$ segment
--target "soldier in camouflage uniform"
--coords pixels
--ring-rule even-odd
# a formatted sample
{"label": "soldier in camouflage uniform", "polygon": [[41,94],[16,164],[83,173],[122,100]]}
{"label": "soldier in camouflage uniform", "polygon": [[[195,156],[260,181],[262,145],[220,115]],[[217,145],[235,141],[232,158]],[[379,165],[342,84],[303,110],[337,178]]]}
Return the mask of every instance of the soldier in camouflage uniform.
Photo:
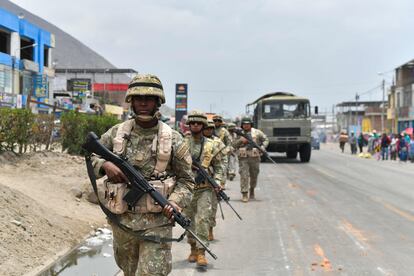
{"label": "soldier in camouflage uniform", "polygon": [[[255,198],[254,190],[257,185],[257,180],[259,172],[259,168],[261,155],[259,150],[255,148],[248,144],[248,140],[243,137],[239,137],[233,142],[233,146],[238,150],[239,158],[239,165],[240,181],[242,197],[242,202],[248,202],[248,192],[250,192],[250,200]],[[250,135],[254,142],[255,142],[265,150],[269,143],[267,136],[261,131],[252,127],[253,121],[248,117],[244,117],[241,122],[241,126],[244,133]]]}
{"label": "soldier in camouflage uniform", "polygon": [[[235,150],[233,146],[231,145],[228,157],[227,178],[231,181],[233,180],[236,174],[237,155]],[[229,123],[227,128],[229,132],[231,144],[233,143],[237,136],[234,131],[234,130],[236,126],[234,123]]]}
{"label": "soldier in camouflage uniform", "polygon": [[[192,158],[200,163],[202,167],[210,172],[217,183],[221,182],[223,173],[221,161],[222,157],[219,150],[215,146],[213,140],[204,137],[202,131],[207,124],[207,118],[203,112],[193,111],[188,116],[188,123],[190,127],[191,137],[186,137],[185,140],[190,150]],[[210,221],[212,210],[212,202],[213,190],[210,183],[204,179],[194,169],[195,179],[195,184],[193,198],[189,207],[185,209],[185,213],[193,222],[191,227],[198,236],[208,245],[208,233],[210,225]],[[188,258],[188,262],[197,262],[197,266],[205,268],[208,264],[205,255],[205,249],[199,244],[189,235],[188,242],[191,247],[191,252]]]}
{"label": "soldier in camouflage uniform", "polygon": [[[155,204],[148,194],[144,195],[132,209],[122,199],[126,185],[127,179],[120,169],[112,163],[95,155],[92,160],[96,177],[107,176],[106,186],[109,196],[107,207],[113,212],[117,212],[120,219],[120,223],[130,228],[131,232],[122,229],[115,223],[110,221],[113,231],[113,242],[114,254],[117,265],[123,270],[125,276],[140,275],[168,275],[172,268],[171,244],[172,232],[172,207],[179,211],[188,206],[191,201],[194,182],[191,166],[191,157],[188,146],[184,143],[180,134],[159,120],[160,114],[158,110],[161,104],[165,103],[165,98],[161,82],[155,75],[137,75],[130,83],[126,95],[126,102],[131,103],[131,109],[135,114],[135,118],[116,125],[102,135],[100,142],[116,154],[127,158],[132,165],[158,190],[168,198],[169,204],[163,209]],[[157,243],[156,238],[162,239]]]}
{"label": "soldier in camouflage uniform", "polygon": [[[212,139],[214,141],[215,147],[217,150],[221,151],[222,155],[222,164],[226,163],[225,162],[224,159],[226,158],[226,154],[222,153],[225,148],[224,144],[218,137],[214,136],[214,132],[215,126],[213,121],[208,119],[207,123],[207,128],[206,126],[203,130],[203,135],[208,138]],[[210,241],[214,240],[213,228],[216,226],[216,217],[218,206],[218,201],[217,194],[213,192],[212,197],[212,212],[210,222],[210,226],[209,230],[208,239]]]}
{"label": "soldier in camouflage uniform", "polygon": [[[226,176],[227,174],[228,155],[230,151],[231,145],[230,135],[228,131],[223,125],[223,119],[221,115],[214,115],[212,119],[215,125],[215,130],[214,135],[221,139],[223,143],[224,143],[226,147],[222,152],[226,155],[225,156],[223,164],[224,172],[223,170],[223,175]],[[225,185],[227,177],[223,177],[223,179],[220,184],[224,190],[225,186]]]}

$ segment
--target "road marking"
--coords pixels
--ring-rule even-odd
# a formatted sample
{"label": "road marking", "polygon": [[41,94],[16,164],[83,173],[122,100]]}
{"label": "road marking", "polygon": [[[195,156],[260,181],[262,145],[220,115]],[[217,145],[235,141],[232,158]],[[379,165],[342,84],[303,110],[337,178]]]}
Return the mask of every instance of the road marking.
{"label": "road marking", "polygon": [[329,177],[337,179],[335,178],[338,178],[333,175],[327,172],[326,171],[319,168],[317,168],[311,165],[312,168],[321,173]]}
{"label": "road marking", "polygon": [[327,257],[325,255],[323,249],[319,246],[321,245],[315,244],[314,247],[314,249],[317,255],[318,255],[322,258],[322,262],[321,262],[320,266],[324,268],[325,271],[332,271],[332,268],[331,263]]}
{"label": "road marking", "polygon": [[277,229],[279,238],[279,242],[281,249],[283,258],[285,262],[285,268],[288,270],[290,270],[289,262],[288,259],[285,246],[283,241],[282,236],[280,229],[280,224],[278,220],[277,222]]}
{"label": "road marking", "polygon": [[362,245],[366,243],[367,239],[363,234],[362,231],[354,227],[352,224],[345,220],[343,220],[342,224],[340,227],[351,239],[356,245],[358,247],[362,250],[365,251],[366,249],[364,245]]}
{"label": "road marking", "polygon": [[405,218],[410,221],[414,221],[414,216],[407,213],[388,203],[382,202],[381,202],[384,206],[385,207],[390,210],[399,215]]}
{"label": "road marking", "polygon": [[376,269],[384,275],[389,276],[395,275],[393,273],[386,270],[380,267],[376,267],[378,268]]}

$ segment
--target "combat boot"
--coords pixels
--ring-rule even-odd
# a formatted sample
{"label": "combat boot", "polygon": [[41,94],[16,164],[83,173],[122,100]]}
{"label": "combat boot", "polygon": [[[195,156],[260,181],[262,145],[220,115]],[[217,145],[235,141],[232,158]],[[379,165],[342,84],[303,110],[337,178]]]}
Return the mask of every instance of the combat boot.
{"label": "combat boot", "polygon": [[247,203],[248,201],[248,196],[247,192],[243,192],[242,195],[242,202]]}
{"label": "combat boot", "polygon": [[249,195],[250,199],[255,199],[254,188],[250,188],[250,197]]}
{"label": "combat boot", "polygon": [[196,247],[196,243],[190,243],[191,247],[191,252],[187,259],[189,261],[187,262],[193,263],[197,261],[198,252]]}
{"label": "combat boot", "polygon": [[213,241],[214,239],[213,231],[213,227],[211,227],[209,228],[208,239],[209,241]]}
{"label": "combat boot", "polygon": [[198,249],[197,262],[197,266],[202,267],[206,267],[208,264],[207,260],[205,256],[205,250],[203,249]]}

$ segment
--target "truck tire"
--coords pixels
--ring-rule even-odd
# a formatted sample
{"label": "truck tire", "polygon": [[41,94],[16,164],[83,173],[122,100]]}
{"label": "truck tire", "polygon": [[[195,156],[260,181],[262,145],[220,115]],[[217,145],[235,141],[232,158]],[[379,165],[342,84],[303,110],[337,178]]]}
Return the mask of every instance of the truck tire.
{"label": "truck tire", "polygon": [[301,146],[300,151],[300,158],[301,162],[306,163],[310,161],[311,155],[311,145],[309,144],[305,144]]}
{"label": "truck tire", "polygon": [[296,159],[297,157],[297,151],[288,151],[287,153],[286,151],[286,155],[288,159]]}

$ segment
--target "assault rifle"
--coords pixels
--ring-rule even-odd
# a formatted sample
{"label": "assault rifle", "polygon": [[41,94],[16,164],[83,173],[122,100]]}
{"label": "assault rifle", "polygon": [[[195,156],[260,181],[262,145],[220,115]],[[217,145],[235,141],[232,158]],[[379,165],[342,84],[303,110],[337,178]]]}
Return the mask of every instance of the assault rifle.
{"label": "assault rifle", "polygon": [[241,136],[248,140],[248,143],[253,147],[258,149],[266,158],[272,162],[272,163],[277,164],[269,155],[267,151],[262,149],[256,142],[254,142],[251,136],[243,132],[242,129],[238,128],[237,127],[234,131],[237,135]]}
{"label": "assault rifle", "polygon": [[216,182],[194,157],[193,159],[192,157],[192,165],[196,168],[198,173],[201,177],[202,180],[206,179],[209,183],[214,189],[216,191],[218,190],[217,194],[219,198],[224,200],[226,203],[234,212],[239,219],[242,220],[241,216],[240,216],[230,203],[229,201],[230,199],[228,196],[220,187]]}
{"label": "assault rifle", "polygon": [[[123,200],[125,200],[129,206],[135,206],[138,201],[143,195],[148,193],[162,209],[169,204],[168,200],[156,190],[154,188],[143,176],[140,172],[136,169],[126,160],[114,154],[98,141],[100,140],[94,132],[90,132],[87,136],[86,141],[82,146],[87,152],[96,154],[104,159],[113,163],[125,174],[129,181],[130,191],[124,196]],[[217,257],[200,239],[190,228],[191,220],[187,218],[173,207],[173,217],[176,222],[196,239],[215,260]]]}

